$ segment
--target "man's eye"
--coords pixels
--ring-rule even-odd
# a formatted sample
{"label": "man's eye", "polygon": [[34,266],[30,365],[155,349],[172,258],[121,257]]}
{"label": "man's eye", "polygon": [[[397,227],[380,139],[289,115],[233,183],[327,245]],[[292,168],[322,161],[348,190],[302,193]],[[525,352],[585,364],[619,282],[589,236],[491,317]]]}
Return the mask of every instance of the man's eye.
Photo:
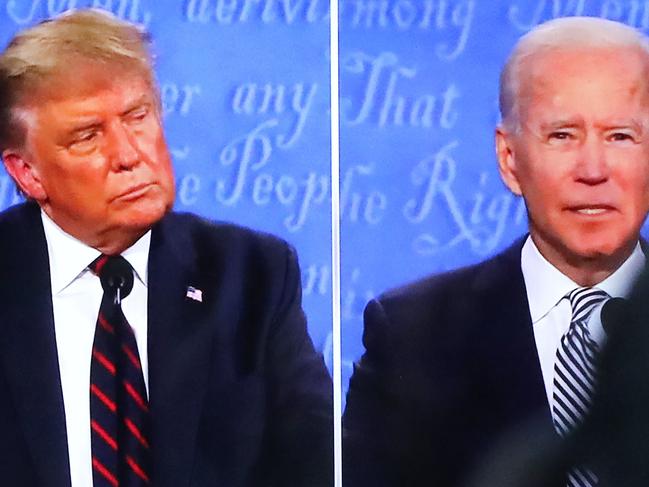
{"label": "man's eye", "polygon": [[550,133],[549,138],[549,139],[554,140],[567,140],[571,138],[572,134],[568,132],[564,131],[557,131]]}
{"label": "man's eye", "polygon": [[609,140],[614,141],[633,141],[635,140],[633,136],[631,134],[622,132],[614,132],[616,133],[612,133],[609,137]]}
{"label": "man's eye", "polygon": [[127,114],[127,119],[130,121],[137,122],[141,121],[145,119],[149,112],[148,107],[142,107],[132,111]]}
{"label": "man's eye", "polygon": [[97,135],[97,131],[90,131],[82,133],[77,137],[75,138],[74,143],[84,142],[88,142],[93,140]]}
{"label": "man's eye", "polygon": [[71,152],[80,153],[84,153],[89,152],[95,148],[97,140],[99,134],[97,130],[87,130],[75,135],[68,146]]}

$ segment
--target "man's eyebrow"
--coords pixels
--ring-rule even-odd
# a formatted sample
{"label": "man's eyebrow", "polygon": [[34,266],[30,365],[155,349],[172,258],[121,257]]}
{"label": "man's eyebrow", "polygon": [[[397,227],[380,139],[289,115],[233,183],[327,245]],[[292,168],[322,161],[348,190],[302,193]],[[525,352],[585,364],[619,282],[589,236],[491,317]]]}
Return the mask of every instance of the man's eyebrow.
{"label": "man's eyebrow", "polygon": [[646,124],[642,120],[635,118],[630,119],[622,120],[614,120],[611,122],[609,122],[598,124],[608,130],[613,129],[629,128],[638,129],[643,129]]}
{"label": "man's eyebrow", "polygon": [[555,120],[548,122],[544,122],[539,126],[543,130],[549,130],[565,128],[573,128],[581,126],[584,123],[579,119],[558,119],[560,120]]}
{"label": "man's eyebrow", "polygon": [[125,115],[144,106],[147,106],[151,104],[148,94],[142,94],[139,98],[128,104],[126,109],[122,113],[122,115]]}

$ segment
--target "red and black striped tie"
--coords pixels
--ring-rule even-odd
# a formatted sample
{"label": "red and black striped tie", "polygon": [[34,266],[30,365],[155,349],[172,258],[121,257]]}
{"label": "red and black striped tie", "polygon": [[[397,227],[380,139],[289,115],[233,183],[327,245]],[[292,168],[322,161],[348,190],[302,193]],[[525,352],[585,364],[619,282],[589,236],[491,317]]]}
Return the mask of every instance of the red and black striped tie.
{"label": "red and black striped tie", "polygon": [[122,311],[121,302],[131,291],[133,284],[133,269],[123,257],[102,255],[90,265],[90,269],[99,276],[104,291],[95,332],[92,354],[90,385],[91,436],[93,477],[94,487],[131,487],[148,485],[150,475],[149,454],[149,414],[147,397],[137,345],[133,331]]}

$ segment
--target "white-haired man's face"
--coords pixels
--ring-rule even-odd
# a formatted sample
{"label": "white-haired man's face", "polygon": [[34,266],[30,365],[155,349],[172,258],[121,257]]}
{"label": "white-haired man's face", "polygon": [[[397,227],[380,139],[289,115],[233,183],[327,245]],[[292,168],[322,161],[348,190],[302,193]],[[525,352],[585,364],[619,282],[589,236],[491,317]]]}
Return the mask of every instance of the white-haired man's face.
{"label": "white-haired man's face", "polygon": [[649,210],[649,93],[647,56],[638,49],[571,48],[538,53],[526,60],[520,81],[519,104],[519,129],[511,133],[499,128],[496,138],[500,169],[504,181],[511,191],[524,197],[528,211],[531,235],[542,254],[557,267],[574,267],[590,261],[608,262],[613,270],[630,254],[638,239],[640,229]]}

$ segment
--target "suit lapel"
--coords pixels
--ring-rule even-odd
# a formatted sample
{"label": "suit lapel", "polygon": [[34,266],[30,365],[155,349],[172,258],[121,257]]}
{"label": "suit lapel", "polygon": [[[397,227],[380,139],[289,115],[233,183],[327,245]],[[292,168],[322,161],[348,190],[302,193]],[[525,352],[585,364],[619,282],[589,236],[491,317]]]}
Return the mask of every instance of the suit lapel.
{"label": "suit lapel", "polygon": [[0,323],[3,327],[2,350],[2,362],[10,389],[9,394],[16,408],[19,419],[37,476],[43,484],[70,486],[69,464],[64,409],[59,370],[52,307],[48,254],[38,207],[32,203],[11,210],[7,217],[8,231],[3,237],[0,254],[4,260],[1,264],[0,296],[4,297]]}
{"label": "suit lapel", "polygon": [[528,300],[520,263],[521,248],[524,240],[520,240],[504,253],[492,260],[473,284],[481,297],[482,322],[489,324],[478,339],[478,348],[482,363],[493,364],[488,369],[487,384],[491,401],[495,406],[494,421],[513,424],[533,416],[552,429],[552,420],[549,408],[529,310]]}
{"label": "suit lapel", "polygon": [[[0,336],[0,363],[8,381],[10,397],[16,409],[37,476],[45,485],[70,486],[70,479],[65,416],[59,371],[52,307],[48,254],[38,207],[31,203],[5,213],[5,237],[0,240],[0,276],[0,294],[3,298],[0,320],[4,332]],[[191,243],[166,217],[153,231],[149,261],[148,345],[149,349],[150,404],[152,414],[153,484],[159,487],[181,487],[189,484],[195,449],[196,435],[208,377],[213,327],[207,319],[207,304],[187,297],[188,285],[205,290]]]}
{"label": "suit lapel", "polygon": [[188,485],[195,454],[197,430],[206,389],[212,340],[213,327],[206,318],[208,303],[186,295],[189,285],[203,290],[193,245],[184,232],[175,227],[169,216],[154,228],[149,259],[148,345],[150,392],[150,404],[152,415],[153,485],[180,487]]}

